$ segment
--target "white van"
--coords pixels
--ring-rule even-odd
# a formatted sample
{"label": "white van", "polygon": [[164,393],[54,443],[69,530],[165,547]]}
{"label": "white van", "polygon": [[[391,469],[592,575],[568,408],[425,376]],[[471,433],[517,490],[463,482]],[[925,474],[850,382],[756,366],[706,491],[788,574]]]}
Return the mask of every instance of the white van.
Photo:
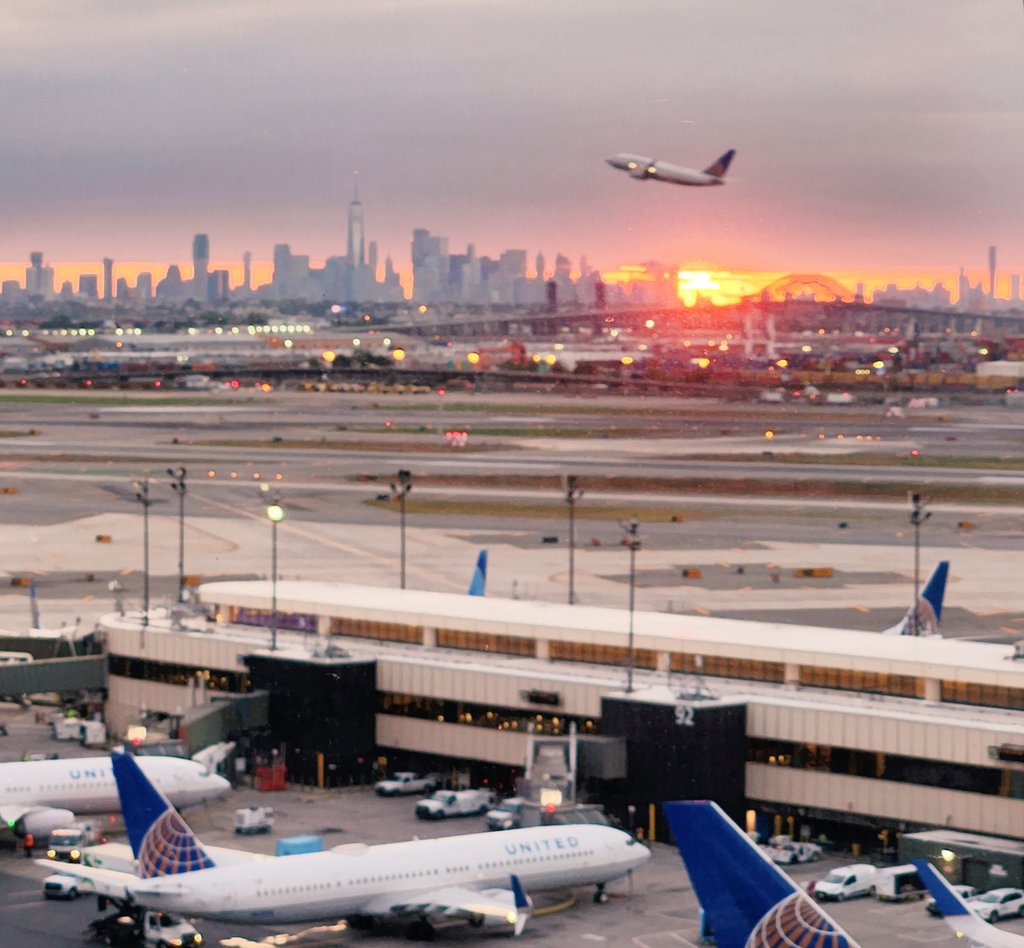
{"label": "white van", "polygon": [[815,884],[814,895],[816,899],[841,901],[855,897],[873,895],[875,890],[876,867],[868,864],[855,864],[835,868],[826,877]]}

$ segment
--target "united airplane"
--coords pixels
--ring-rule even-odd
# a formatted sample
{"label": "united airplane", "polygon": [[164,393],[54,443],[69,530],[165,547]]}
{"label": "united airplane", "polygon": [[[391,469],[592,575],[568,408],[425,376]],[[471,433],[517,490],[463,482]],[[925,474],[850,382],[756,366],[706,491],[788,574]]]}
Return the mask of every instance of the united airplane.
{"label": "united airplane", "polygon": [[689,801],[664,803],[664,810],[698,899],[711,926],[718,948],[776,948],[780,946],[801,946],[805,948],[860,948],[855,941],[803,890],[794,883],[713,801]]}
{"label": "united airplane", "polygon": [[656,180],[685,186],[717,186],[725,183],[724,177],[735,154],[735,149],[730,149],[703,171],[687,168],[670,163],[627,153],[621,153],[605,160],[614,168],[625,171],[632,177],[639,180]]}
{"label": "united airplane", "polygon": [[[120,808],[118,790],[110,760],[104,757],[87,757],[39,761],[0,763],[0,819],[6,827],[22,835],[29,833],[42,839],[54,829],[73,822],[76,814],[117,812]],[[143,756],[138,759],[141,771],[162,789],[174,806],[185,807],[222,797],[230,791],[230,783],[193,760],[169,757]]]}
{"label": "united airplane", "polygon": [[283,857],[233,866],[220,865],[156,788],[149,782],[130,755],[112,755],[129,838],[137,863],[139,877],[78,866],[61,867],[59,871],[88,881],[91,891],[156,909],[228,922],[258,924],[346,918],[354,928],[369,927],[375,920],[393,915],[410,922],[409,935],[428,938],[437,919],[464,920],[478,927],[507,927],[520,935],[532,909],[525,891],[593,884],[602,898],[605,884],[627,875],[648,860],[650,852],[630,835],[607,825],[560,825],[377,845],[344,845],[326,852]]}

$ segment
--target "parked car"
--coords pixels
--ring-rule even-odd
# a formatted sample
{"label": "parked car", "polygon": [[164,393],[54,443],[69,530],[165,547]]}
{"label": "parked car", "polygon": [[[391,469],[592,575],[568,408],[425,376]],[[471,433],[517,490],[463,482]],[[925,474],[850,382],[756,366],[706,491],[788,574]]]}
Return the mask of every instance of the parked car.
{"label": "parked car", "polygon": [[493,790],[485,789],[468,789],[456,791],[440,790],[419,802],[415,810],[416,816],[421,819],[434,819],[438,820],[453,817],[485,814],[494,803],[495,797]]}
{"label": "parked car", "polygon": [[853,864],[834,869],[815,884],[814,895],[815,899],[842,901],[853,897],[873,895],[875,890],[874,885],[876,868],[868,864]]}
{"label": "parked car", "polygon": [[519,827],[521,823],[521,817],[524,800],[519,797],[511,797],[504,800],[495,808],[488,811],[485,816],[486,823],[488,830],[505,830]]}
{"label": "parked car", "polygon": [[971,898],[967,903],[968,907],[986,921],[993,923],[1003,918],[1018,916],[1024,916],[1024,891],[1014,888],[997,888]]}
{"label": "parked car", "polygon": [[390,796],[414,794],[428,794],[439,788],[444,783],[442,775],[434,773],[423,776],[414,772],[395,772],[390,778],[377,782],[373,787],[378,796]]}
{"label": "parked car", "polygon": [[[975,886],[962,884],[952,886],[954,889],[966,902],[979,893]],[[941,917],[941,913],[937,906],[934,898],[929,898],[925,903],[925,908],[927,912],[937,917]]]}

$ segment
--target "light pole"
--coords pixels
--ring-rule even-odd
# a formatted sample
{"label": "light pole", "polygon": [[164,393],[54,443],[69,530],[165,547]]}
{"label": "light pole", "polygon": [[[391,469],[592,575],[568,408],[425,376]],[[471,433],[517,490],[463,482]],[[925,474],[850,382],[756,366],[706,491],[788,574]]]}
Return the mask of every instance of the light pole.
{"label": "light pole", "polygon": [[149,478],[141,481],[136,481],[132,484],[135,494],[135,498],[143,507],[144,542],[143,613],[140,637],[140,645],[144,640],[144,635],[149,623],[150,601],[149,534],[148,510],[153,502],[149,495]]}
{"label": "light pole", "polygon": [[[265,509],[265,513],[271,524],[272,534],[272,577],[271,634],[271,650],[276,652],[277,644],[277,580],[278,576],[277,561],[277,526],[284,518],[285,512],[276,495],[270,498],[270,502]],[[260,488],[265,492],[269,490],[266,484]]]}
{"label": "light pole", "polygon": [[575,537],[575,502],[584,496],[584,489],[577,487],[577,475],[565,475],[565,498],[568,508],[569,538],[568,602],[571,606],[576,600],[574,589],[574,559]]}
{"label": "light pole", "polygon": [[633,689],[634,655],[634,623],[635,601],[635,555],[641,544],[638,534],[639,521],[633,518],[628,524],[621,524],[625,534],[623,542],[629,549],[630,554],[629,567],[629,617],[627,655],[627,693],[632,693]]}
{"label": "light pole", "polygon": [[926,500],[920,493],[915,492],[910,494],[911,507],[910,522],[914,529],[914,593],[911,635],[920,635],[919,612],[920,588],[920,529],[922,524],[931,517],[931,513],[925,510]]}
{"label": "light pole", "polygon": [[166,472],[171,479],[171,488],[177,494],[179,503],[179,546],[178,569],[178,603],[184,602],[184,534],[185,498],[187,491],[186,477],[187,471],[183,466],[176,469],[168,468]]}
{"label": "light pole", "polygon": [[396,482],[390,483],[391,499],[399,501],[400,521],[400,588],[404,590],[406,586],[406,542],[405,531],[406,497],[412,488],[410,470],[402,469],[397,472]]}

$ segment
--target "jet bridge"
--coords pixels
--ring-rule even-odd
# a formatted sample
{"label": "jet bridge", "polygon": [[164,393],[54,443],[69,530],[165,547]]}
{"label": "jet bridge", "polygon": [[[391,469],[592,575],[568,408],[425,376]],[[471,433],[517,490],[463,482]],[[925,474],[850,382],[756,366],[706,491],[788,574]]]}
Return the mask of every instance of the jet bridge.
{"label": "jet bridge", "polygon": [[41,659],[0,666],[0,697],[19,698],[24,695],[51,693],[66,694],[104,689],[107,685],[107,655],[100,654],[75,657]]}

